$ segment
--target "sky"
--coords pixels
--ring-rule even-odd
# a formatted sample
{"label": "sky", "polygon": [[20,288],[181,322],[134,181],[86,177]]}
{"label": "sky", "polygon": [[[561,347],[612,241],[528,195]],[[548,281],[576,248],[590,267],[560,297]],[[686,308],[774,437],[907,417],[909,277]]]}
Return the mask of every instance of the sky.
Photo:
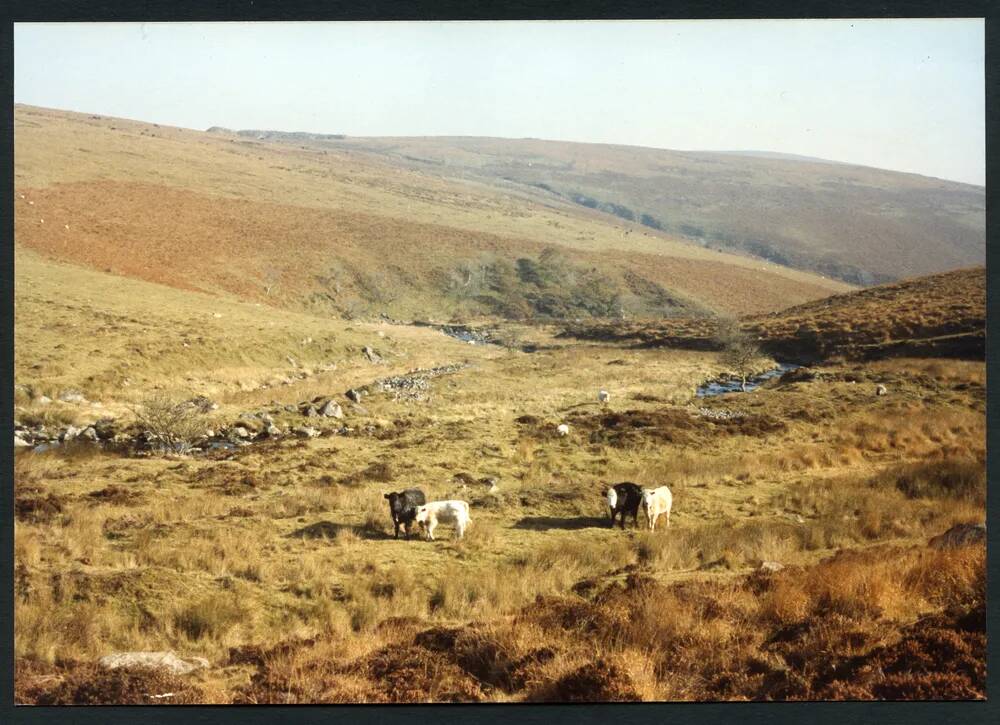
{"label": "sky", "polygon": [[806,155],[984,185],[985,179],[984,25],[982,19],[884,20],[608,21],[321,23],[55,23],[15,25],[15,102],[199,129],[216,126],[372,136],[423,136],[444,135],[525,137],[688,150],[762,150]]}

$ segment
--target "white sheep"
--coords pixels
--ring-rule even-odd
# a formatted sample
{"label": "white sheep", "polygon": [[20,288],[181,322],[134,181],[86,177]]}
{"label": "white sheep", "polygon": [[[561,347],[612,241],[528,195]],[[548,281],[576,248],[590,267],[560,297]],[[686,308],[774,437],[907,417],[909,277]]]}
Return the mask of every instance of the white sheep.
{"label": "white sheep", "polygon": [[598,398],[599,402],[604,404],[609,403],[610,399],[610,393],[602,388],[598,393]]}
{"label": "white sheep", "polygon": [[570,430],[567,424],[564,423],[557,426],[557,431],[558,435],[564,437],[568,435]]}

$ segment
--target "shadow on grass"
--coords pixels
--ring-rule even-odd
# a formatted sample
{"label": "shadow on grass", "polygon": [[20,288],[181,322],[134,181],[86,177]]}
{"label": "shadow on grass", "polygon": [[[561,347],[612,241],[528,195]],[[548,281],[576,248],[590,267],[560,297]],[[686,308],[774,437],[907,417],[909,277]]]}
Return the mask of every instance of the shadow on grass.
{"label": "shadow on grass", "polygon": [[576,530],[590,528],[609,528],[609,519],[605,517],[594,517],[588,516],[559,518],[561,517],[538,516],[540,517],[524,517],[512,527],[516,529],[539,530],[543,531],[552,529],[571,530]]}
{"label": "shadow on grass", "polygon": [[334,539],[341,531],[348,531],[363,539],[372,540],[385,540],[394,538],[391,534],[381,530],[376,530],[359,525],[340,524],[328,521],[320,521],[301,528],[288,534],[288,538],[315,539]]}

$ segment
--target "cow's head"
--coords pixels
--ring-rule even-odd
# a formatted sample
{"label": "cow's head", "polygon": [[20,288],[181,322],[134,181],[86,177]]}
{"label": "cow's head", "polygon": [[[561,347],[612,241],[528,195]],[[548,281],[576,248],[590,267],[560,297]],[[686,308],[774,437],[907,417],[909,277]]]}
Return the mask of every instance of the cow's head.
{"label": "cow's head", "polygon": [[617,504],[618,497],[617,492],[613,487],[609,487],[606,492],[605,497],[609,508],[612,512],[616,508]]}
{"label": "cow's head", "polygon": [[389,502],[391,512],[400,513],[404,507],[405,501],[403,494],[396,492],[392,492],[383,495]]}
{"label": "cow's head", "polygon": [[424,505],[416,507],[415,520],[422,525],[426,523],[428,519],[428,507]]}

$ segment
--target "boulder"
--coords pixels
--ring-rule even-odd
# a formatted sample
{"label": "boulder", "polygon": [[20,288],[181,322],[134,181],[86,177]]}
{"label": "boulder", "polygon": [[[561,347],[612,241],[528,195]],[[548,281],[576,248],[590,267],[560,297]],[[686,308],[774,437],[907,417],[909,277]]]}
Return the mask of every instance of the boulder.
{"label": "boulder", "polygon": [[977,524],[963,523],[953,526],[945,532],[930,539],[929,546],[938,549],[948,549],[982,543],[986,541],[986,523]]}
{"label": "boulder", "polygon": [[53,400],[47,396],[41,395],[35,400],[38,404],[45,405],[50,404]]}
{"label": "boulder", "polygon": [[314,438],[320,435],[320,432],[316,429],[309,426],[300,426],[295,428],[293,432],[299,437],[308,438]]}
{"label": "boulder", "polygon": [[250,432],[245,427],[241,426],[235,426],[233,429],[233,434],[239,438],[244,439],[250,437]]}
{"label": "boulder", "polygon": [[363,392],[359,390],[351,388],[347,391],[345,395],[350,400],[355,403],[360,403],[363,396]]}
{"label": "boulder", "polygon": [[187,659],[181,659],[173,651],[138,651],[134,652],[118,652],[104,656],[98,662],[99,666],[110,670],[119,669],[140,668],[160,670],[176,675],[185,675],[200,669],[208,668],[209,664],[206,659],[199,657],[194,657]]}
{"label": "boulder", "polygon": [[312,405],[308,405],[304,407],[302,413],[303,415],[310,418],[319,416],[319,413],[316,408]]}
{"label": "boulder", "polygon": [[70,403],[83,403],[87,402],[86,398],[79,391],[73,390],[68,390],[60,393],[58,397],[60,401]]}
{"label": "boulder", "polygon": [[78,428],[74,426],[70,425],[60,434],[59,439],[60,441],[65,442],[71,441],[75,439],[82,431]]}
{"label": "boulder", "polygon": [[369,361],[373,363],[377,363],[382,361],[382,356],[377,353],[374,349],[369,346],[365,346],[362,351],[365,356]]}
{"label": "boulder", "polygon": [[323,417],[332,417],[338,419],[343,418],[343,411],[340,405],[335,400],[329,400],[326,404],[322,406],[319,412]]}
{"label": "boulder", "polygon": [[269,425],[266,430],[267,436],[271,438],[277,438],[282,435],[282,431],[274,425]]}
{"label": "boulder", "polygon": [[93,442],[99,442],[99,437],[97,432],[94,426],[87,426],[79,435],[79,437]]}
{"label": "boulder", "polygon": [[14,448],[23,447],[29,447],[32,445],[27,442],[22,438],[16,434],[14,436]]}

